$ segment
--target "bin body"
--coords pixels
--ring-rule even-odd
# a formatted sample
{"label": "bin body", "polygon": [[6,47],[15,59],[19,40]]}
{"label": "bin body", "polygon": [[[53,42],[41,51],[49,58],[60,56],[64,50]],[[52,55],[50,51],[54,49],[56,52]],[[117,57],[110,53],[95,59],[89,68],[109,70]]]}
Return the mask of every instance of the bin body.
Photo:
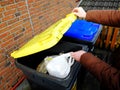
{"label": "bin body", "polygon": [[64,41],[60,41],[58,44],[51,48],[38,53],[37,53],[27,56],[16,59],[16,62],[15,63],[18,68],[22,70],[25,75],[26,75],[28,80],[33,84],[40,88],[41,87],[46,88],[43,90],[71,90],[77,78],[77,75],[80,69],[81,65],[77,62],[75,61],[71,68],[71,70],[69,74],[66,78],[63,79],[52,76],[48,74],[43,73],[36,71],[37,66],[38,66],[46,56],[54,55],[58,55],[60,53],[65,53],[73,51],[82,50],[80,49],[87,51],[88,51],[88,47],[84,45],[80,44],[73,43]]}

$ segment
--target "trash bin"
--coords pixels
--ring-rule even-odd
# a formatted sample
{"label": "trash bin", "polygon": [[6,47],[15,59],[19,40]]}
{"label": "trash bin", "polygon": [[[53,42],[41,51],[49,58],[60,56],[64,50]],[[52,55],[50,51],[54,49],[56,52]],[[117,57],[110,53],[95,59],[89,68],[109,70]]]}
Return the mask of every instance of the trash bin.
{"label": "trash bin", "polygon": [[87,20],[82,20],[79,19],[75,20],[71,26],[64,35],[63,39],[66,41],[77,43],[85,44],[89,46],[89,48],[93,48],[92,47],[95,43],[102,29],[102,25],[100,24],[95,23],[86,21]]}
{"label": "trash bin", "polygon": [[63,79],[52,76],[48,74],[43,73],[36,71],[36,69],[39,63],[41,63],[43,59],[47,56],[54,55],[58,55],[60,53],[65,53],[73,51],[82,50],[80,49],[87,51],[88,51],[88,46],[80,44],[69,42],[61,40],[62,41],[59,41],[56,45],[51,48],[34,54],[19,58],[16,59],[15,63],[18,68],[22,70],[25,75],[26,75],[28,80],[33,84],[34,87],[34,85],[38,88],[37,90],[41,89],[39,88],[44,88],[44,90],[71,90],[74,85],[75,82],[77,78],[77,75],[80,69],[81,65],[77,62],[75,61],[71,68],[71,70],[69,74],[66,78],[63,78]]}
{"label": "trash bin", "polygon": [[[88,52],[92,52],[94,49],[94,45],[102,30],[102,25],[100,24],[95,23],[86,21],[87,20],[82,20],[78,19],[74,21],[71,26],[64,35],[62,39],[65,41],[67,41],[75,43],[87,45],[89,49]],[[78,73],[77,84],[78,90],[81,88],[83,83],[85,79],[85,75],[86,76],[88,71],[82,66],[81,65],[80,72]]]}

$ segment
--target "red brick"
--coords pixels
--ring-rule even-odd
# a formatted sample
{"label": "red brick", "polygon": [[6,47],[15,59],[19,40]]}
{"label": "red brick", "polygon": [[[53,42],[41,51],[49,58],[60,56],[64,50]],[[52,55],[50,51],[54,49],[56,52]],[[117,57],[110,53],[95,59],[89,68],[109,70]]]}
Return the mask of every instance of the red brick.
{"label": "red brick", "polygon": [[5,86],[5,90],[11,90],[10,87],[11,89],[11,85],[8,84],[8,82],[3,86]]}
{"label": "red brick", "polygon": [[14,15],[10,15],[8,16],[7,16],[3,18],[2,19],[3,22],[14,18]]}
{"label": "red brick", "polygon": [[[10,70],[5,73],[4,74],[4,79],[9,80],[7,79],[12,79],[12,76],[16,74],[13,73],[13,71],[10,67],[9,69]],[[11,73],[12,73],[12,74],[11,75]],[[13,77],[13,79],[14,79],[14,78]]]}
{"label": "red brick", "polygon": [[1,6],[10,5],[8,4],[13,4],[14,2],[14,0],[7,0],[5,1],[6,0],[0,2]]}
{"label": "red brick", "polygon": [[5,68],[6,60],[5,60],[1,62],[0,63],[0,71]]}
{"label": "red brick", "polygon": [[3,32],[5,33],[1,33],[0,36],[1,39],[5,37],[11,33],[9,32]]}
{"label": "red brick", "polygon": [[33,0],[28,0],[28,3],[33,3],[35,1]]}
{"label": "red brick", "polygon": [[33,36],[32,35],[32,31],[30,30],[27,31],[29,32],[26,32],[25,38],[29,41]]}
{"label": "red brick", "polygon": [[[14,44],[15,45],[17,44],[14,42],[12,43],[11,43],[4,48],[7,50],[9,56],[10,56],[13,51],[15,48]],[[6,58],[10,61],[10,57],[9,57]],[[11,61],[12,64],[14,61]]]}
{"label": "red brick", "polygon": [[22,33],[19,34],[14,37],[14,40],[17,40],[23,36],[25,35]]}
{"label": "red brick", "polygon": [[13,79],[12,77],[9,82],[9,84],[12,88],[17,82],[18,81],[14,78],[17,78],[15,75]]}
{"label": "red brick", "polygon": [[[15,60],[14,58],[10,57],[9,60],[11,62],[11,66],[15,65],[15,62],[14,64]],[[10,53],[11,54],[13,51]],[[13,48],[13,50],[14,50],[14,49]]]}
{"label": "red brick", "polygon": [[3,54],[4,53],[4,49],[0,47],[0,54]]}
{"label": "red brick", "polygon": [[2,7],[0,7],[0,12],[3,12],[4,10],[4,8]]}
{"label": "red brick", "polygon": [[16,30],[15,34],[17,35],[15,36],[19,36],[19,34],[23,33],[22,28],[21,26],[20,28]]}
{"label": "red brick", "polygon": [[19,2],[24,1],[26,0],[15,0],[15,2]]}
{"label": "red brick", "polygon": [[0,87],[1,90],[5,90],[3,86],[5,85],[3,84],[1,84]]}
{"label": "red brick", "polygon": [[27,21],[23,23],[23,27],[31,27],[31,25],[29,21]]}
{"label": "red brick", "polygon": [[6,36],[2,39],[2,41],[6,41],[13,38],[13,36],[14,35],[10,34]]}
{"label": "red brick", "polygon": [[3,41],[3,44],[2,42],[1,47],[5,47],[12,42],[14,41],[10,39],[11,40]]}
{"label": "red brick", "polygon": [[12,19],[7,22],[8,24],[9,25],[17,22],[18,20],[19,22],[19,18],[14,18]]}
{"label": "red brick", "polygon": [[18,11],[22,11],[27,10],[27,9],[25,4],[24,6],[18,7]]}
{"label": "red brick", "polygon": [[9,10],[5,12],[4,13],[5,16],[12,15],[10,14],[15,14],[16,10],[17,9],[11,9],[13,10]]}
{"label": "red brick", "polygon": [[2,6],[8,5],[9,4],[8,1],[1,1],[0,5],[1,3],[1,7]]}
{"label": "red brick", "polygon": [[1,76],[8,72],[10,69],[11,68],[7,67],[3,69],[0,71],[0,76]]}
{"label": "red brick", "polygon": [[16,33],[19,29],[20,31],[21,25],[20,25],[18,26],[17,26],[10,30],[11,33],[16,35]]}
{"label": "red brick", "polygon": [[3,56],[3,55],[4,54],[0,53],[0,59],[1,57],[0,61],[1,63]]}
{"label": "red brick", "polygon": [[26,39],[23,37],[18,39],[18,43],[19,47],[22,47],[26,42],[25,43]]}
{"label": "red brick", "polygon": [[22,21],[17,21],[19,22],[16,22],[12,24],[11,23],[10,29],[7,30],[10,30],[11,33],[14,33],[16,31],[18,31],[16,30],[20,28],[16,28],[21,25],[22,25]]}
{"label": "red brick", "polygon": [[30,14],[32,15],[33,14],[34,15],[39,12],[39,9],[33,8],[30,9]]}
{"label": "red brick", "polygon": [[12,27],[11,26],[7,26],[4,28],[0,28],[0,34],[10,30]]}
{"label": "red brick", "polygon": [[20,20],[22,20],[26,18],[29,18],[29,15],[27,14],[22,15],[20,16]]}
{"label": "red brick", "polygon": [[28,11],[25,9],[22,11],[21,12],[22,15],[27,14],[28,14]]}
{"label": "red brick", "polygon": [[17,7],[17,5],[16,4],[12,4],[7,6],[6,5],[6,10],[16,9]]}
{"label": "red brick", "polygon": [[6,26],[7,26],[6,22],[2,22],[4,23],[0,23],[0,28],[2,28]]}
{"label": "red brick", "polygon": [[0,53],[0,62],[4,61],[6,58],[4,54],[2,53]]}
{"label": "red brick", "polygon": [[12,26],[14,28],[22,24],[22,21],[19,21],[14,23],[10,26]]}
{"label": "red brick", "polygon": [[15,67],[15,72],[18,73],[22,73],[22,71],[20,69],[16,68]]}
{"label": "red brick", "polygon": [[9,4],[13,4],[14,2],[14,0],[9,0]]}
{"label": "red brick", "polygon": [[1,12],[0,14],[0,18],[4,17],[3,16]]}
{"label": "red brick", "polygon": [[18,7],[26,5],[27,4],[23,1],[22,1],[18,3],[17,4]]}

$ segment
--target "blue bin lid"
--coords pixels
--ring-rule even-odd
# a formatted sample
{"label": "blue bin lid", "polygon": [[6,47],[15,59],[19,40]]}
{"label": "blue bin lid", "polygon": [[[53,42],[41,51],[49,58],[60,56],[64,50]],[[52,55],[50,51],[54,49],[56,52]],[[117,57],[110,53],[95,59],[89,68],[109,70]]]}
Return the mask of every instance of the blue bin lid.
{"label": "blue bin lid", "polygon": [[100,24],[95,23],[86,21],[87,20],[80,20],[78,19],[74,21],[71,26],[64,35],[64,36],[68,36],[69,37],[78,39],[88,41],[92,41],[93,40],[95,35],[100,27]]}

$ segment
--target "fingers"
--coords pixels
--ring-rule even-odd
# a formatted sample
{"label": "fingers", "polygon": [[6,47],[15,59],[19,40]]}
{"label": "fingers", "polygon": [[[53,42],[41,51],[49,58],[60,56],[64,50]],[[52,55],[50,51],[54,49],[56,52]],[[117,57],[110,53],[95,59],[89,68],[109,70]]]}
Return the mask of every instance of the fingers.
{"label": "fingers", "polygon": [[72,10],[72,13],[76,15],[77,17],[79,12],[78,9],[78,8],[76,8]]}
{"label": "fingers", "polygon": [[87,52],[83,50],[78,50],[80,51],[72,52],[70,53],[73,58],[77,61],[80,62],[81,56],[85,53]]}
{"label": "fingers", "polygon": [[72,11],[74,14],[75,12],[78,13],[78,8],[74,8]]}
{"label": "fingers", "polygon": [[85,18],[86,17],[86,13],[82,7],[77,7],[73,9],[72,12],[73,13],[77,16],[81,18]]}
{"label": "fingers", "polygon": [[77,16],[78,16],[78,13],[74,12],[73,14]]}

